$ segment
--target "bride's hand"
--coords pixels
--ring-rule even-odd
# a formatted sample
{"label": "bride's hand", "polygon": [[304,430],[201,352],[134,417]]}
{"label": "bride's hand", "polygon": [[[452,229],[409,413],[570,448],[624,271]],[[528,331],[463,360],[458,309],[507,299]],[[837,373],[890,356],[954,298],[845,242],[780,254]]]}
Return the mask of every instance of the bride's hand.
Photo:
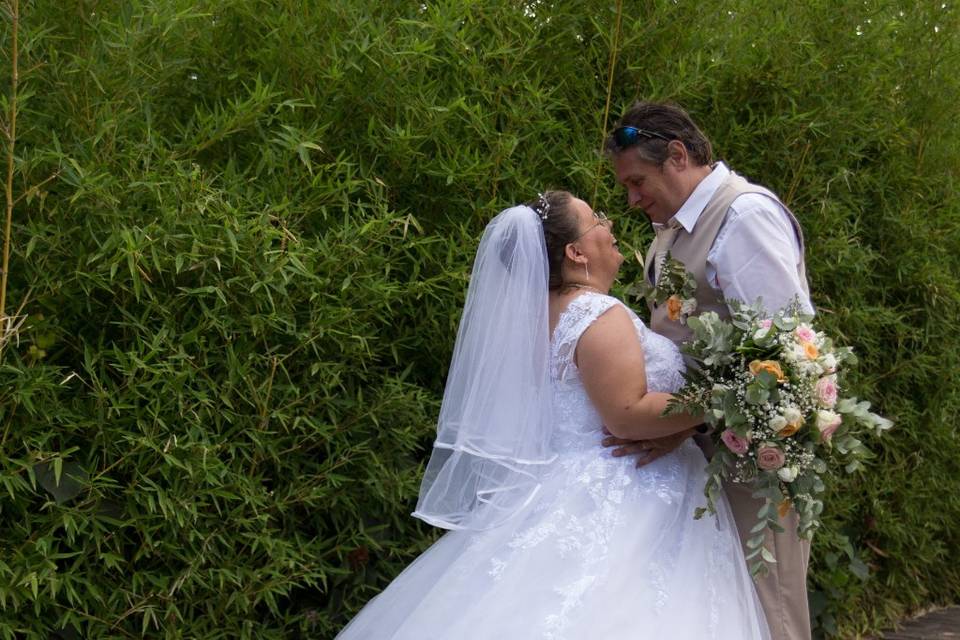
{"label": "bride's hand", "polygon": [[686,430],[673,435],[647,440],[627,440],[612,435],[604,427],[604,432],[607,436],[601,441],[604,447],[616,447],[611,454],[615,457],[632,456],[637,456],[636,464],[638,468],[647,465],[677,449],[685,440],[696,433],[695,429]]}

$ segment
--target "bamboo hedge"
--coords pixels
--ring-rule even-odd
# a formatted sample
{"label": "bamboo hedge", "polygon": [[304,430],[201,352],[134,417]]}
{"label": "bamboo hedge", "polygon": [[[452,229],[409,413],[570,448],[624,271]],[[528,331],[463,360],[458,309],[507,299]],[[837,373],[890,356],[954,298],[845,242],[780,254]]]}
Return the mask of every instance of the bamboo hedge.
{"label": "bamboo hedge", "polygon": [[[855,389],[898,423],[866,473],[833,483],[825,527],[815,539],[810,581],[817,635],[851,637],[873,632],[910,611],[960,599],[960,466],[958,462],[960,271],[958,12],[955,3],[890,1],[773,3],[743,0],[608,2],[593,0],[350,0],[3,0],[0,71],[0,133],[10,228],[0,321],[0,638],[328,638],[438,534],[409,517],[431,438],[473,251],[486,219],[548,187],[570,188],[615,217],[625,254],[646,246],[651,234],[639,214],[629,211],[599,150],[606,124],[637,97],[674,100],[690,109],[732,168],[778,191],[798,214],[807,236],[809,272],[821,322],[860,353]],[[620,292],[639,274],[627,265]]]}

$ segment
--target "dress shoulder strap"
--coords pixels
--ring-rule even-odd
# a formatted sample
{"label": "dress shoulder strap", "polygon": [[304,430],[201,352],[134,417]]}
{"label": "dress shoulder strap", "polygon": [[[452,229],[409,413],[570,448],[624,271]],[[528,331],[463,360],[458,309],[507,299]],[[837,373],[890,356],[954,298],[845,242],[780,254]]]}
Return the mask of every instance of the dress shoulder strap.
{"label": "dress shoulder strap", "polygon": [[561,380],[565,379],[572,363],[578,342],[581,336],[591,324],[604,313],[616,305],[624,305],[619,300],[611,296],[592,292],[587,292],[575,298],[571,301],[561,314],[553,334],[551,345],[551,375],[556,379]]}

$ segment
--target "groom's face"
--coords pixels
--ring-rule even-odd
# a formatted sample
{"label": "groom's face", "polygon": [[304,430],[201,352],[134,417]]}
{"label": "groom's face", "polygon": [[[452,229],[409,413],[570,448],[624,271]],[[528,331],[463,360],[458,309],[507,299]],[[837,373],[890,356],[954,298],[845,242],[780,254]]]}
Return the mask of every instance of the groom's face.
{"label": "groom's face", "polygon": [[672,158],[668,159],[662,166],[641,159],[636,149],[627,149],[612,157],[617,181],[627,189],[628,206],[641,208],[653,222],[664,224],[678,211],[689,194],[685,193],[684,184]]}

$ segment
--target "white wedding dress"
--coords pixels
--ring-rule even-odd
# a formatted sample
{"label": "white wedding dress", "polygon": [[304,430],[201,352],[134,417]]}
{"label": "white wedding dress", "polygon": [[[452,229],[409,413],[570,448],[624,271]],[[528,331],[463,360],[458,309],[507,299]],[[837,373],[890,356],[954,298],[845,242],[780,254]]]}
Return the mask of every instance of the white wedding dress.
{"label": "white wedding dress", "polygon": [[[609,296],[584,292],[562,313],[552,339],[550,364],[557,420],[554,443],[558,456],[546,474],[540,491],[518,515],[491,531],[450,531],[414,561],[337,636],[339,640],[706,640],[744,640],[769,638],[767,627],[746,566],[734,522],[725,501],[718,504],[718,515],[694,520],[694,509],[703,504],[705,458],[691,439],[674,452],[638,470],[631,457],[615,458],[602,445],[602,421],[586,394],[573,358],[578,338],[597,317],[620,302]],[[637,332],[644,348],[649,390],[673,392],[682,384],[683,361],[673,342],[648,330],[634,315]]]}

